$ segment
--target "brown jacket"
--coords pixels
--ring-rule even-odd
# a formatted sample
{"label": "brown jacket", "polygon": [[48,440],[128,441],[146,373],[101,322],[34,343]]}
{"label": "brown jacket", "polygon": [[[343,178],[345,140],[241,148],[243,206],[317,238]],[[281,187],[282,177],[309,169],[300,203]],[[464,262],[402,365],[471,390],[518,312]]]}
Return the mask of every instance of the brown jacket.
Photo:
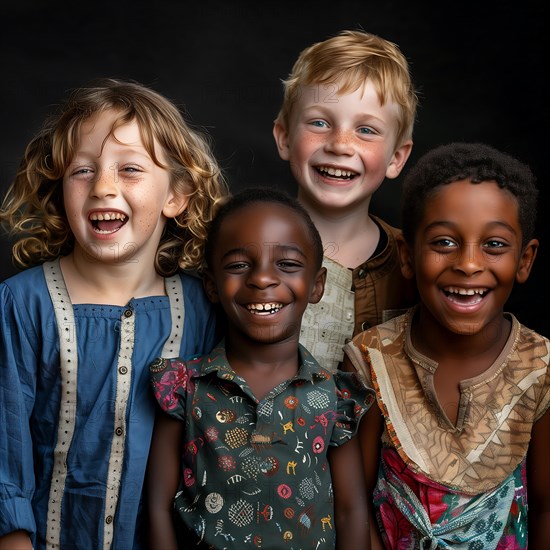
{"label": "brown jacket", "polygon": [[404,278],[401,273],[396,237],[401,233],[400,229],[394,228],[379,218],[371,216],[387,235],[387,244],[383,251],[354,269],[352,276],[355,295],[355,318],[354,335],[375,325],[386,321],[402,313],[417,302],[417,294],[415,281]]}

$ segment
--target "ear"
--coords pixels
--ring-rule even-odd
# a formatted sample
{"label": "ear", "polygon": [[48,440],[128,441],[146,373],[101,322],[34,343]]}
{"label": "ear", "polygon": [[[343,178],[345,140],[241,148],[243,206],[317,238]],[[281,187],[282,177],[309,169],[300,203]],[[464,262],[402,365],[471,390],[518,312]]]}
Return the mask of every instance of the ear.
{"label": "ear", "polygon": [[273,130],[273,134],[277,147],[281,159],[285,160],[289,160],[289,153],[288,132],[278,120],[275,120]]}
{"label": "ear", "polygon": [[537,254],[539,243],[537,239],[532,239],[526,246],[523,251],[519,262],[518,269],[516,275],[516,280],[519,284],[526,282],[529,276]]}
{"label": "ear", "polygon": [[394,153],[386,170],[386,177],[390,179],[396,178],[401,172],[411,153],[413,144],[412,140],[408,140],[398,147]]}
{"label": "ear", "polygon": [[326,281],[327,271],[325,267],[321,267],[316,276],[312,291],[311,292],[309,302],[312,303],[318,303],[321,299],[323,295]]}
{"label": "ear", "polygon": [[163,215],[167,218],[174,218],[181,214],[187,207],[189,200],[189,196],[184,194],[176,194],[173,190],[169,195],[162,211]]}
{"label": "ear", "polygon": [[219,303],[219,297],[217,287],[214,276],[208,269],[203,272],[203,286],[206,294],[209,300],[214,304]]}
{"label": "ear", "polygon": [[413,254],[409,246],[401,234],[396,237],[402,275],[407,279],[413,279],[415,275],[414,262]]}

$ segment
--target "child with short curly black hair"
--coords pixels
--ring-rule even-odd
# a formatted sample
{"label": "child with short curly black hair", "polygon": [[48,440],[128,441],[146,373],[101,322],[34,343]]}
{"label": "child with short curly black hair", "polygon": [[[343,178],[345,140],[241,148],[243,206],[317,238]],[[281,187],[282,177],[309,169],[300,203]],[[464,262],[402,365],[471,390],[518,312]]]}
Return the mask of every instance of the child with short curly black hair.
{"label": "child with short curly black hair", "polygon": [[[503,309],[515,283],[526,282],[537,254],[538,242],[533,236],[538,192],[530,168],[511,156],[486,145],[475,143],[455,143],[436,148],[423,156],[405,177],[402,210],[403,238],[399,239],[403,274],[417,283],[421,303],[409,312],[356,336],[346,347],[345,369],[356,368],[376,391],[378,407],[372,407],[361,426],[361,439],[367,483],[385,548],[451,548],[516,549],[549,547],[550,543],[550,371],[549,367],[550,341],[526,327]],[[381,542],[374,529],[373,547],[380,548]]]}

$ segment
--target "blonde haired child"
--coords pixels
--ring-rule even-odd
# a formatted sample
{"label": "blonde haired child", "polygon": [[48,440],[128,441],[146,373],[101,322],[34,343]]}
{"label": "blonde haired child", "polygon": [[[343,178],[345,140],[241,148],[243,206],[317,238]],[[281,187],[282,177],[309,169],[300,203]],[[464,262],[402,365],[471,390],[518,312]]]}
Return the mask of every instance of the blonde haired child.
{"label": "blonde haired child", "polygon": [[200,270],[208,225],[228,190],[204,135],[190,127],[174,104],[160,94],[136,82],[108,79],[74,90],[57,113],[51,116],[27,147],[18,172],[4,199],[0,219],[16,239],[13,249],[15,262],[25,270],[0,284],[1,319],[0,354],[0,408],[5,428],[0,435],[0,548],[106,548],[127,549],[143,547],[140,514],[143,482],[154,420],[154,402],[149,390],[147,364],[161,353],[176,356],[208,352],[215,342],[215,315],[203,294],[201,281],[179,268]]}
{"label": "blonde haired child", "polygon": [[324,265],[328,271],[325,294],[320,303],[309,305],[304,316],[300,340],[325,367],[335,369],[343,358],[342,347],[352,335],[391,317],[416,302],[415,288],[400,273],[396,241],[399,231],[369,212],[371,197],[385,179],[398,177],[410,154],[417,99],[406,58],[394,43],[367,32],[348,30],[303,50],[286,80],[283,104],[274,125],[274,135],[281,158],[289,162],[292,173],[298,184],[298,198],[309,213],[321,234],[325,251]]}

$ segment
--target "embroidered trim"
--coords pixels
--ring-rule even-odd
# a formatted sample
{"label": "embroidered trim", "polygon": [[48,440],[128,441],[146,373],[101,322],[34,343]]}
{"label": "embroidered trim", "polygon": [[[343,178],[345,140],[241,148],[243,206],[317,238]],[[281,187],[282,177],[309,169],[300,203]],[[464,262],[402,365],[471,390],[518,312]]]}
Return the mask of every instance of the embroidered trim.
{"label": "embroidered trim", "polygon": [[57,440],[54,452],[54,459],[47,516],[46,535],[46,544],[48,549],[60,549],[61,508],[67,474],[67,457],[74,432],[76,417],[78,360],[75,323],[73,308],[57,260],[50,262],[46,262],[43,267],[49,293],[53,304],[59,336],[60,352],[60,367],[61,391],[57,432]]}

